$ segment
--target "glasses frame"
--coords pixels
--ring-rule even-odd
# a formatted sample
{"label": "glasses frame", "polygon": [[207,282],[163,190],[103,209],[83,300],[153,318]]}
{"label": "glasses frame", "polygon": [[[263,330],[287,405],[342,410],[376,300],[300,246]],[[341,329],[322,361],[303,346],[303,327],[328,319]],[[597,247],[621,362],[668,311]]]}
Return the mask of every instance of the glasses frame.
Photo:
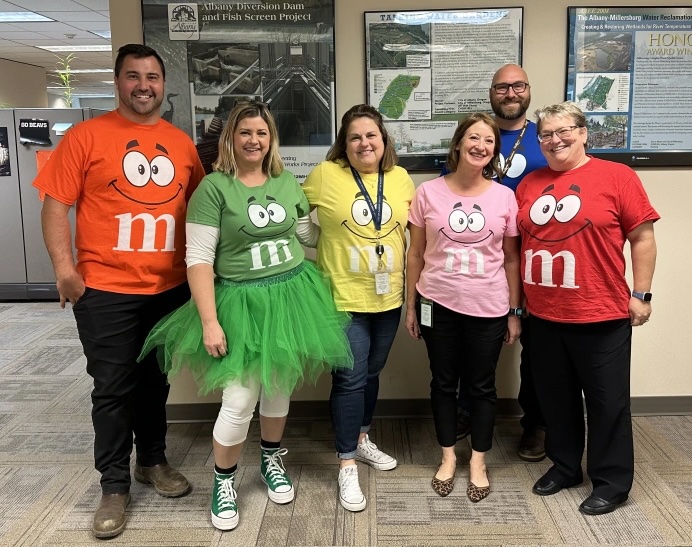
{"label": "glasses frame", "polygon": [[[530,88],[530,83],[521,81],[515,81],[517,82],[510,83],[502,82],[491,86],[494,92],[499,95],[506,95],[509,91],[510,87],[514,92],[516,94],[521,94],[525,92]],[[524,89],[518,92],[515,88],[516,85],[523,85]],[[507,86],[507,89],[504,91],[500,91],[497,86]]]}
{"label": "glasses frame", "polygon": [[[572,134],[575,129],[585,127],[582,125],[573,125],[569,126],[565,126],[553,131],[547,132],[542,132],[537,134],[537,139],[539,143],[547,143],[552,141],[553,135],[557,135],[560,140],[571,137]],[[563,132],[568,129],[568,132],[561,136],[559,132]]]}

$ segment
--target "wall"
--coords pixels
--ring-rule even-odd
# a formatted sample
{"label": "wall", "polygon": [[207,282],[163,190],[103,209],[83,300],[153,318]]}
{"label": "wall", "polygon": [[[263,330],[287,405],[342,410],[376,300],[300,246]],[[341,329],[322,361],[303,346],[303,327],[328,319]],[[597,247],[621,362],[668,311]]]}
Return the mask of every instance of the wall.
{"label": "wall", "polygon": [[0,91],[0,106],[5,107],[24,107],[39,108],[48,106],[46,70],[44,68],[4,59],[0,59],[0,72],[3,76]]}
{"label": "wall", "polygon": [[[657,269],[652,290],[654,294],[652,319],[647,325],[634,330],[632,369],[632,396],[692,396],[692,377],[686,327],[690,310],[689,284],[684,273],[692,271],[692,255],[687,237],[689,206],[692,200],[691,168],[661,169],[646,168],[637,170],[651,199],[663,219],[655,225],[659,251]],[[566,49],[567,6],[652,6],[652,2],[633,0],[584,1],[530,0],[484,0],[483,8],[524,6],[524,37],[523,64],[531,79],[533,108],[564,101]],[[350,106],[365,101],[363,11],[478,7],[480,3],[466,3],[455,0],[336,0],[336,60],[337,114],[339,118]],[[381,376],[380,398],[428,398],[429,375],[424,343],[411,339],[401,328],[387,366]],[[498,369],[498,391],[500,397],[515,398],[518,387],[518,348],[505,348]],[[192,379],[187,375],[174,380],[169,403],[187,403],[220,400],[215,396],[199,399]],[[329,377],[323,377],[317,387],[307,386],[295,394],[294,400],[323,400],[329,394]],[[118,0],[121,23],[131,30],[140,28],[133,23],[133,14],[140,14],[139,0]],[[416,184],[432,177],[432,173],[413,174]],[[671,6],[686,6],[688,1],[668,0],[665,4]],[[118,31],[112,20],[114,48],[125,42],[115,43]]]}

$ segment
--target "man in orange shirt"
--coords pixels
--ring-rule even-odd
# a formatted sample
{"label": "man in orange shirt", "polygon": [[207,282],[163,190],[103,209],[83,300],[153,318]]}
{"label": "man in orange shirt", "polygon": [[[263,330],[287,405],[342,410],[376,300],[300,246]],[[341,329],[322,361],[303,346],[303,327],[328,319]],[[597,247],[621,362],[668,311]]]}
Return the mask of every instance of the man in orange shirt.
{"label": "man in orange shirt", "polygon": [[[93,377],[92,409],[95,467],[101,474],[102,498],[94,517],[93,532],[97,538],[115,537],[125,528],[125,510],[130,498],[130,458],[134,441],[136,448],[135,480],[151,484],[162,497],[180,497],[191,490],[187,479],[167,463],[165,452],[166,416],[165,408],[169,387],[153,353],[140,364],[135,363],[147,333],[158,320],[190,299],[184,263],[186,202],[205,173],[189,136],[159,117],[164,92],[165,71],[162,60],[153,49],[136,43],[120,47],[113,73],[120,104],[115,111],[77,125],[67,133],[33,183],[45,197],[42,213],[43,236],[55,270],[61,307],[71,301],[87,363],[87,373]],[[75,245],[78,253],[74,262],[68,211],[76,203]]]}

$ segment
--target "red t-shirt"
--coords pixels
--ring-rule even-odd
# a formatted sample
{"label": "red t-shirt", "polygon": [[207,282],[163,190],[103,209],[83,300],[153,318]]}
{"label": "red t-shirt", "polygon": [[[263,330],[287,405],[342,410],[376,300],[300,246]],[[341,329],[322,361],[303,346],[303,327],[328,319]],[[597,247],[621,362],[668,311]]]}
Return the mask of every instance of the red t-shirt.
{"label": "red t-shirt", "polygon": [[67,205],[76,204],[75,245],[77,249],[77,268],[88,287],[125,294],[157,294],[185,282],[185,218],[187,201],[205,174],[193,143],[185,133],[163,120],[154,125],[139,125],[124,118],[116,110],[107,114],[79,124],[69,130],[32,184],[40,191]]}
{"label": "red t-shirt", "polygon": [[627,318],[630,293],[625,277],[625,258],[623,252],[626,235],[644,222],[659,220],[659,216],[652,206],[637,174],[625,165],[591,157],[589,162],[578,168],[563,172],[554,171],[547,167],[533,172],[525,177],[516,192],[519,208],[518,223],[522,241],[522,270],[523,284],[530,313],[544,319],[558,322],[585,323]]}

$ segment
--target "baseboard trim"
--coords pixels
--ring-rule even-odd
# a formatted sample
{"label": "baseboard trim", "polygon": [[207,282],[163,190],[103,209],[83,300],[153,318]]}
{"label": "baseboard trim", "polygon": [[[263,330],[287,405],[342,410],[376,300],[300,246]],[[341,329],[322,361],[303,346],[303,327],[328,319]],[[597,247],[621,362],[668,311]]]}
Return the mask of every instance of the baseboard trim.
{"label": "baseboard trim", "polygon": [[[631,402],[632,414],[637,416],[658,415],[692,415],[692,396],[667,396],[663,397],[633,397]],[[419,418],[432,416],[429,399],[384,399],[378,401],[375,418]],[[189,404],[167,404],[167,411],[168,421],[172,423],[197,422],[210,422],[216,419],[221,403],[191,403]],[[321,400],[319,401],[295,401],[291,403],[290,418],[307,419],[329,419],[329,401]],[[521,415],[521,409],[516,399],[498,399],[497,410],[497,417],[513,417]]]}

